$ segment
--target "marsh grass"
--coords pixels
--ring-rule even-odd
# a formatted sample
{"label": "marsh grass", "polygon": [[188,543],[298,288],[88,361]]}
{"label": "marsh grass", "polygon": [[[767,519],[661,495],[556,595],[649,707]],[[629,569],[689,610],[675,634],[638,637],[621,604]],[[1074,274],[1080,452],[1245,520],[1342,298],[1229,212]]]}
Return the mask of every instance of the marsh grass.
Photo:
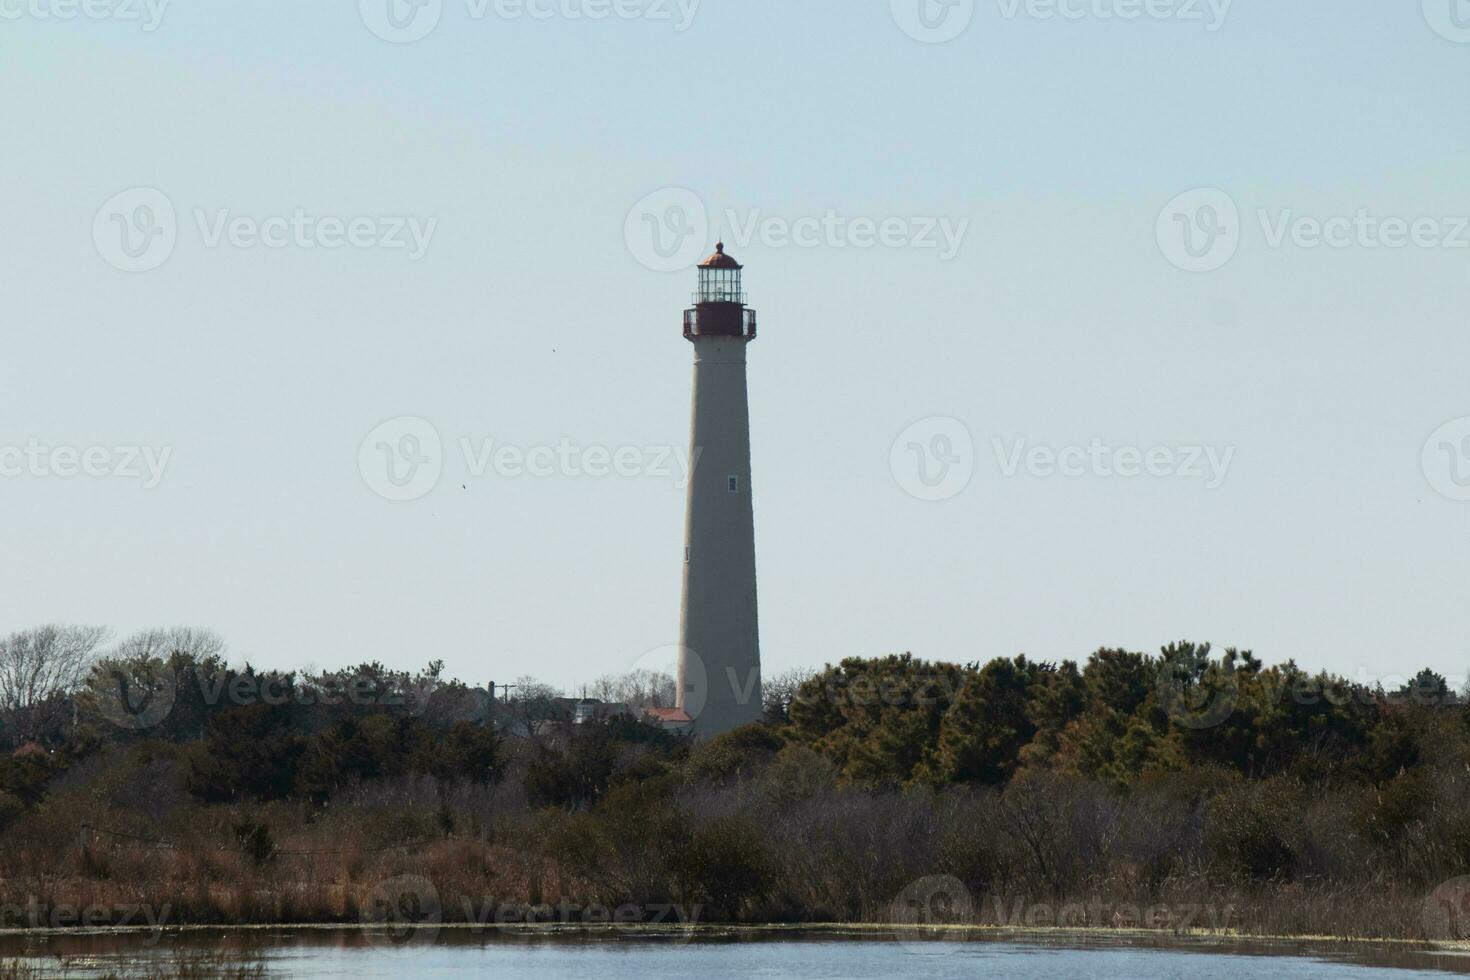
{"label": "marsh grass", "polygon": [[[1251,845],[1211,826],[1208,810],[1170,792],[1122,797],[1084,781],[1058,779],[1020,791],[873,792],[827,785],[791,800],[739,782],[717,787],[686,786],[642,804],[628,799],[606,812],[481,808],[470,798],[446,813],[437,793],[404,788],[395,803],[357,804],[314,812],[292,805],[190,807],[157,824],[127,810],[110,813],[115,837],[97,831],[82,850],[76,836],[22,821],[27,846],[0,845],[0,906],[87,907],[103,914],[94,925],[360,925],[373,887],[402,875],[420,876],[433,884],[445,924],[475,922],[487,905],[513,907],[545,921],[545,905],[684,904],[705,922],[886,923],[895,921],[894,899],[914,880],[945,874],[963,883],[969,904],[966,923],[989,927],[1018,927],[1033,908],[1082,907],[1081,928],[1177,930],[1182,910],[1196,909],[1187,931],[1264,936],[1308,936],[1347,939],[1424,939],[1424,897],[1449,869],[1418,856],[1390,865],[1323,811],[1342,804],[1330,797],[1306,802],[1266,849],[1287,848],[1293,857],[1292,876],[1252,878],[1240,850]],[[268,829],[272,849],[239,846],[241,826]],[[1152,927],[1125,910],[1163,905],[1175,912]],[[482,828],[477,836],[443,836],[445,825]],[[142,905],[152,916],[123,920]]]}

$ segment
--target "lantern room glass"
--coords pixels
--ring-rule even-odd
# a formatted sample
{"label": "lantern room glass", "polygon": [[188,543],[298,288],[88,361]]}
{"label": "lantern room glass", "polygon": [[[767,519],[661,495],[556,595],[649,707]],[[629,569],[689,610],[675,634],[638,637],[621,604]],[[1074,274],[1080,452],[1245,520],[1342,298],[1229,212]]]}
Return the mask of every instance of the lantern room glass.
{"label": "lantern room glass", "polygon": [[744,295],[741,289],[741,270],[737,268],[699,268],[699,287],[695,297],[695,303],[744,303]]}

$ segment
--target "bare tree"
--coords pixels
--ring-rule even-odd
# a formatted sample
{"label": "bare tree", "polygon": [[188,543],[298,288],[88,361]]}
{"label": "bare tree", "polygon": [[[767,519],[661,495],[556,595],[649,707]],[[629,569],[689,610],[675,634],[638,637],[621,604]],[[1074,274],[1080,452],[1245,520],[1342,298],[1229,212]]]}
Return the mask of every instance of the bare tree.
{"label": "bare tree", "polygon": [[816,669],[799,667],[790,669],[762,680],[762,694],[766,719],[777,722],[788,720],[791,705],[796,699],[802,684],[822,673]]}
{"label": "bare tree", "polygon": [[212,631],[193,627],[176,626],[172,627],[147,629],[133,634],[108,651],[107,656],[112,659],[128,661],[157,659],[166,661],[175,653],[191,655],[198,661],[223,655],[227,645],[222,637]]}
{"label": "bare tree", "polygon": [[218,699],[225,680],[225,641],[215,632],[194,627],[176,626],[146,629],[130,635],[96,659],[78,701],[81,717],[88,721],[107,721],[124,729],[151,730],[167,722],[167,727],[154,732],[168,738],[203,737],[209,707],[215,702],[206,700],[206,691]]}
{"label": "bare tree", "polygon": [[529,676],[522,676],[517,679],[511,689],[514,693],[505,699],[503,709],[510,718],[510,733],[537,741],[543,732],[557,717],[556,699],[562,696],[559,689]]}
{"label": "bare tree", "polygon": [[553,685],[538,680],[530,676],[520,676],[514,683],[515,696],[512,700],[521,701],[549,701],[563,696],[562,691]]}
{"label": "bare tree", "polygon": [[677,694],[677,682],[674,677],[662,671],[641,669],[618,675],[606,675],[597,679],[588,689],[589,696],[607,702],[626,704],[636,708],[664,708],[675,706]]}
{"label": "bare tree", "polygon": [[65,722],[68,710],[66,700],[84,681],[96,657],[97,649],[109,633],[106,628],[52,624],[14,633],[0,641],[0,728],[18,740],[36,738]]}

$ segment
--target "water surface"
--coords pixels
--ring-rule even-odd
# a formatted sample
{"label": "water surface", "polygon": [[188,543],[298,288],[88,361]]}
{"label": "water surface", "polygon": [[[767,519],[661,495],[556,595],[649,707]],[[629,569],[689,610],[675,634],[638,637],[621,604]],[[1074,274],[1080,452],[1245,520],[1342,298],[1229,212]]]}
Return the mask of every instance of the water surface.
{"label": "water surface", "polygon": [[798,980],[907,978],[945,980],[994,976],[1032,980],[1163,980],[1185,976],[1193,980],[1317,980],[1340,977],[1403,980],[1470,972],[1470,956],[1413,947],[1067,936],[1048,939],[997,936],[961,942],[890,934],[769,932],[701,936],[691,940],[644,934],[561,934],[443,930],[431,944],[394,947],[388,939],[359,932],[281,928],[254,932],[194,931],[163,935],[38,935],[0,937],[0,956],[19,958],[46,976],[156,975],[192,962],[197,974],[202,956],[221,969],[256,965],[268,976],[382,978],[411,976],[418,980],[484,976],[535,979],[586,977],[596,980],[746,980]]}

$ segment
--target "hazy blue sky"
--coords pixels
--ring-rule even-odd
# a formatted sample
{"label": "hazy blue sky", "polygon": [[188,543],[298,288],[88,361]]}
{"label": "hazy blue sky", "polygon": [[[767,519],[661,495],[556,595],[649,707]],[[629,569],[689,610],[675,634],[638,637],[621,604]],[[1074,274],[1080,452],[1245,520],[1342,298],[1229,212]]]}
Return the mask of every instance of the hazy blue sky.
{"label": "hazy blue sky", "polygon": [[[91,15],[62,20],[67,0],[0,0],[5,189],[0,198],[5,355],[0,358],[0,632],[49,621],[210,625],[257,664],[340,666],[372,657],[405,668],[443,657],[452,673],[475,682],[533,673],[567,686],[632,664],[676,639],[684,494],[656,447],[686,448],[691,351],[679,331],[694,275],[653,251],[642,208],[670,235],[708,215],[707,248],[722,227],[762,319],[750,366],[762,640],[767,670],[905,650],[933,659],[1082,658],[1101,644],[1148,650],[1184,636],[1371,678],[1429,665],[1453,674],[1470,667],[1470,330],[1470,4],[1149,0],[1063,0],[1063,7],[992,0],[919,14],[915,0],[709,0],[682,14],[674,0],[509,5],[381,0],[198,2],[88,1]],[[433,454],[403,436],[439,436],[440,480],[384,500],[383,451]],[[489,447],[568,447],[541,478],[475,459]],[[624,475],[582,476],[588,447],[624,453]],[[1154,475],[1106,476],[1153,451]],[[60,477],[92,448],[92,476]],[[1037,446],[1062,455],[1070,476],[1051,471]],[[1333,223],[1329,246],[1301,218]]]}

